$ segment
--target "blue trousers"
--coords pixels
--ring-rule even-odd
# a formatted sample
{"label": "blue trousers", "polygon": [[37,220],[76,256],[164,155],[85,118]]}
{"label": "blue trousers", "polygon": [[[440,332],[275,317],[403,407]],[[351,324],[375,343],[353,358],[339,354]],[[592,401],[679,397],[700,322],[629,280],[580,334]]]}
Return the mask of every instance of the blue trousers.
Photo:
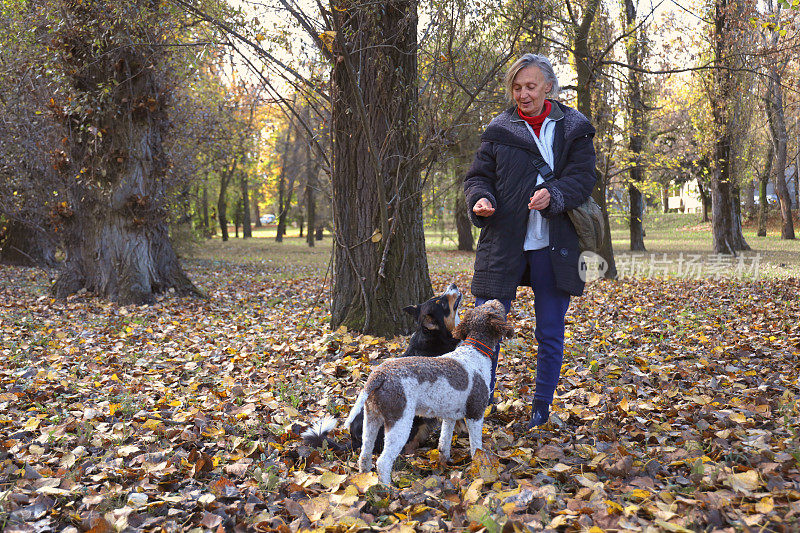
{"label": "blue trousers", "polygon": [[[534,308],[536,321],[535,336],[538,343],[535,393],[533,399],[552,403],[553,398],[560,374],[563,359],[565,324],[565,317],[570,301],[570,294],[557,288],[548,247],[538,250],[526,251],[525,254],[529,269],[534,298]],[[500,346],[495,347],[492,369],[490,389],[494,391],[496,380],[496,371]],[[504,306],[507,315],[510,311],[511,299],[500,299]],[[491,299],[477,298],[475,305],[479,306]]]}

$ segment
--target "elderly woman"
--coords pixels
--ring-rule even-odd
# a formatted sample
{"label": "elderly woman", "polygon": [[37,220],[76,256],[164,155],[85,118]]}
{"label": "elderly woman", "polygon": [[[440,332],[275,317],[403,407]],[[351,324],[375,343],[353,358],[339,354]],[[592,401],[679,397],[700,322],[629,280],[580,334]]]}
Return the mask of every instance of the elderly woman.
{"label": "elderly woman", "polygon": [[[564,345],[565,315],[572,295],[583,294],[584,284],[579,275],[579,255],[578,236],[566,212],[582,204],[590,195],[595,184],[595,152],[593,146],[594,128],[580,112],[547,97],[555,97],[560,91],[558,80],[548,59],[540,55],[525,54],[512,65],[505,78],[508,97],[515,105],[494,118],[481,136],[481,145],[463,184],[472,223],[481,229],[471,289],[478,305],[495,298],[502,300],[508,313],[518,286],[529,286],[533,289],[536,321],[535,334],[538,344],[535,393],[529,429],[546,423],[560,374]],[[495,387],[498,345],[494,352],[491,388]]]}

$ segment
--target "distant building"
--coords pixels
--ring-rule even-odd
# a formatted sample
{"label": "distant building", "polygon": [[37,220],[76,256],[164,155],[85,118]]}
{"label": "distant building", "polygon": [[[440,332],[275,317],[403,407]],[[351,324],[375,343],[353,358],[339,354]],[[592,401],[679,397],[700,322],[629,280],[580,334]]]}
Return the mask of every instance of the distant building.
{"label": "distant building", "polygon": [[690,180],[680,184],[672,184],[669,188],[666,209],[690,213],[701,213],[703,206],[699,188],[696,180]]}

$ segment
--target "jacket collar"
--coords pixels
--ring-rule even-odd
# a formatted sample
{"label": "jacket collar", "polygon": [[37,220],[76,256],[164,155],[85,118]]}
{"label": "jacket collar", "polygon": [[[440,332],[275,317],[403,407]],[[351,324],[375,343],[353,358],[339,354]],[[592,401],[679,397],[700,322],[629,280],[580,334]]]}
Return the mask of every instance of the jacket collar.
{"label": "jacket collar", "polygon": [[[495,142],[506,145],[524,149],[529,151],[533,150],[530,133],[524,120],[520,118],[517,112],[517,107],[514,106],[507,109],[494,118],[481,136],[482,142]],[[564,112],[560,107],[558,103],[551,101],[552,105],[547,120],[561,121],[564,117]]]}
{"label": "jacket collar", "polygon": [[[532,151],[530,135],[524,121],[518,116],[515,105],[496,116],[487,127],[481,137],[482,142],[493,142]],[[559,102],[551,100],[552,106],[548,119],[556,121],[556,128],[554,146],[554,153],[559,155],[565,142],[583,135],[593,135],[595,131],[590,122],[579,112]]]}

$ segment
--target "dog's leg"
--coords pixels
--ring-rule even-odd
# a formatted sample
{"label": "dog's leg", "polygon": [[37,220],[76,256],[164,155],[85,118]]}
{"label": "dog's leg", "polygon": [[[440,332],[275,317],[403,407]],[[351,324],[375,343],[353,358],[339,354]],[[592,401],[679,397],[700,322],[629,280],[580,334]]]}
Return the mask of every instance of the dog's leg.
{"label": "dog's leg", "polygon": [[401,418],[389,429],[384,426],[384,448],[382,453],[376,463],[376,467],[380,481],[387,485],[391,485],[391,473],[393,465],[395,461],[401,452],[409,436],[413,422],[413,411],[409,411]]}
{"label": "dog's leg", "polygon": [[483,417],[477,420],[471,419],[465,419],[469,434],[471,456],[474,455],[477,450],[482,448],[482,439]]}
{"label": "dog's leg", "polygon": [[365,408],[363,414],[362,444],[361,451],[359,458],[359,472],[369,472],[372,467],[372,455],[375,442],[379,429],[383,423],[382,419],[378,413],[370,412],[370,409]]}
{"label": "dog's leg", "polygon": [[456,421],[455,419],[442,419],[442,422],[438,447],[440,454],[440,462],[446,463],[450,460],[451,444]]}

